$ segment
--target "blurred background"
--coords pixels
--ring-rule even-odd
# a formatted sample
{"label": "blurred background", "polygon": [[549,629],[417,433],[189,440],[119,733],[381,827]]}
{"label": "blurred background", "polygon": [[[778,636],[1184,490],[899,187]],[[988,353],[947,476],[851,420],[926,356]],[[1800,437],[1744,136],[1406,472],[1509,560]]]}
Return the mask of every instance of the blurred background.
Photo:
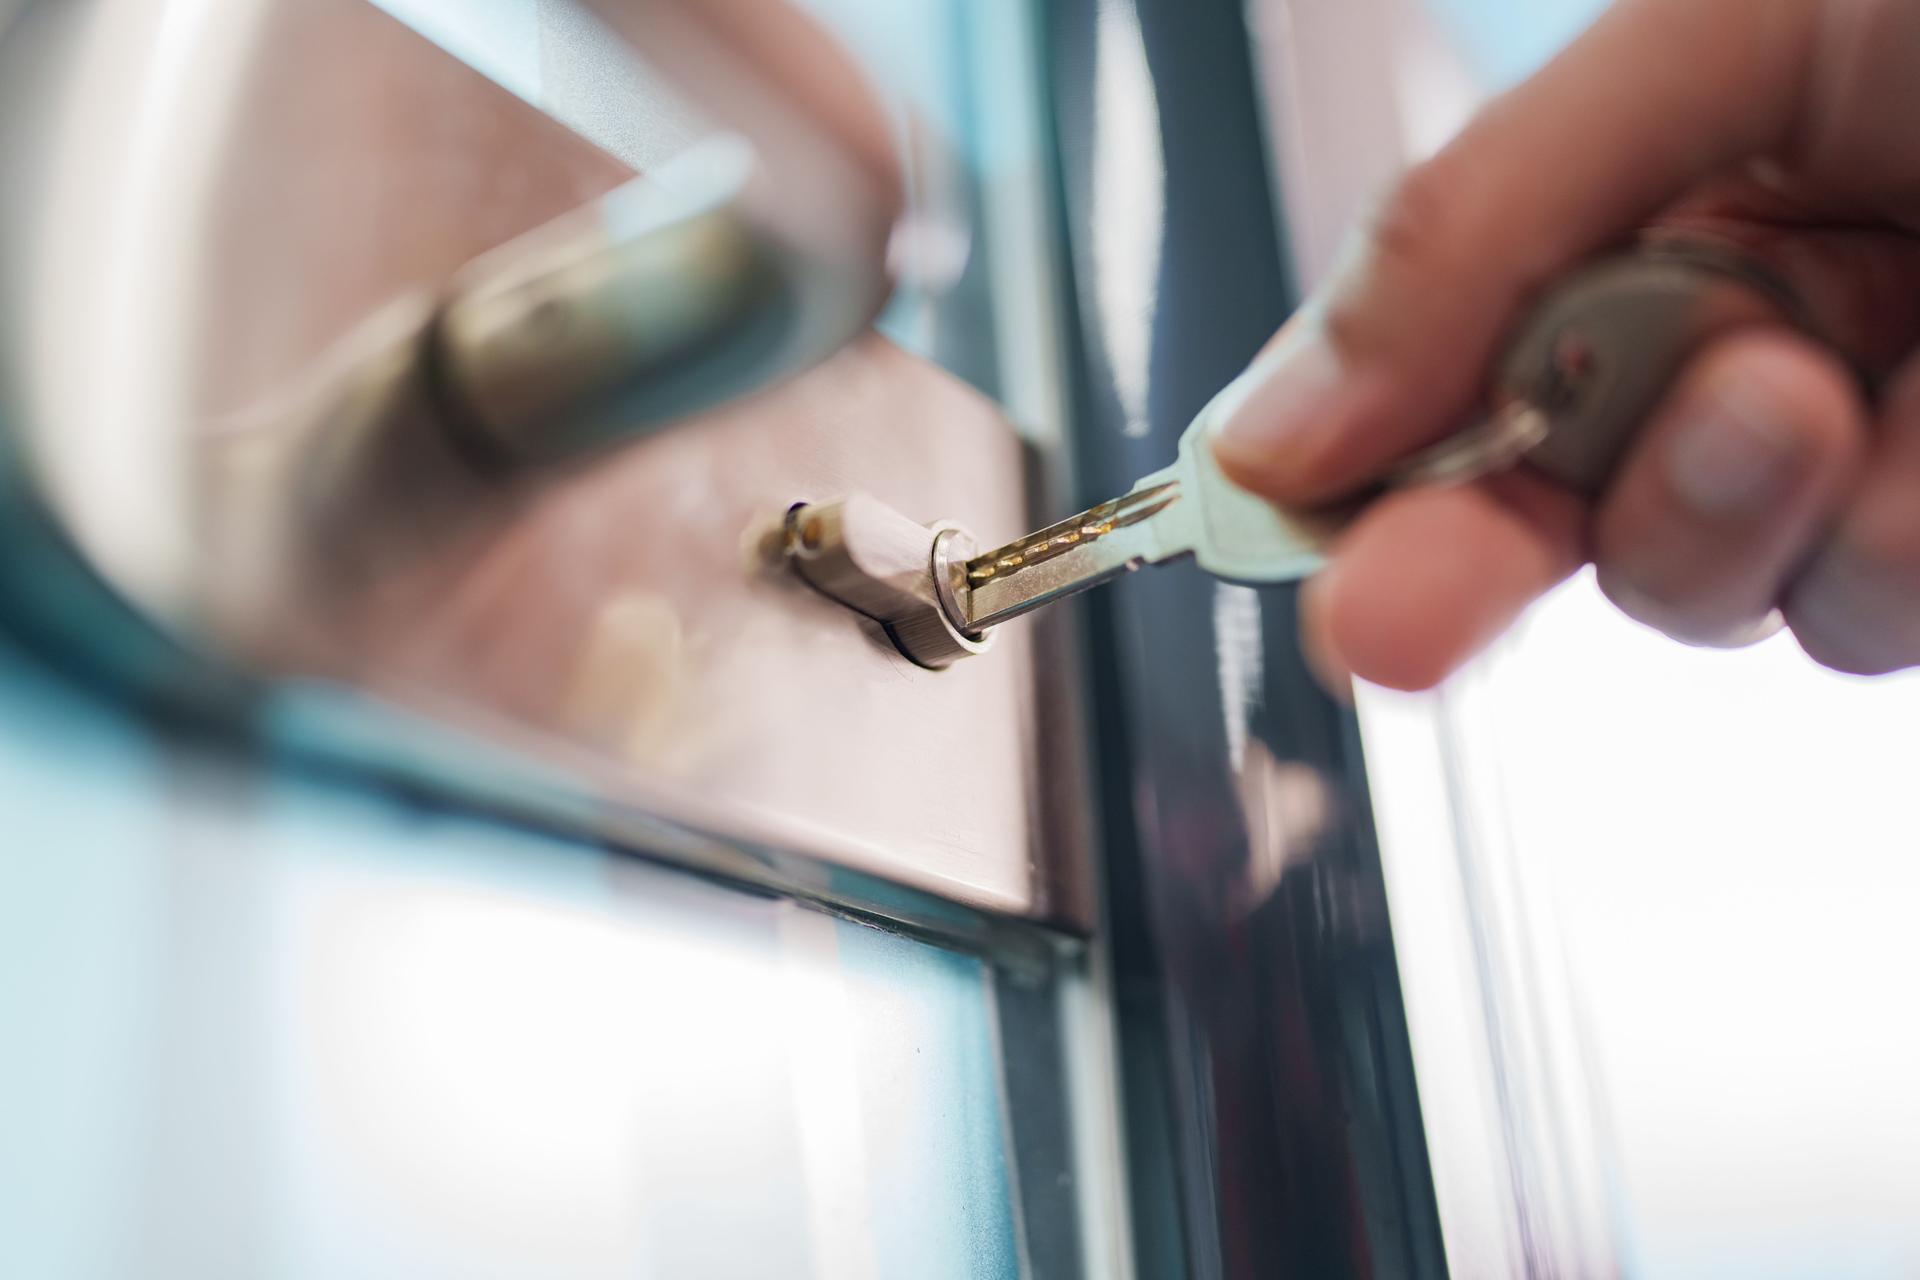
{"label": "blurred background", "polygon": [[[1861,681],[1816,668],[1784,634],[1742,652],[1691,651],[1624,620],[1602,598],[1586,573],[1547,598],[1494,652],[1430,700],[1362,690],[1362,721],[1392,875],[1436,850],[1424,779],[1441,778],[1460,804],[1465,834],[1494,865],[1522,864],[1521,901],[1558,928],[1545,958],[1567,966],[1578,1037],[1603,1114],[1629,1273],[1672,1276],[1909,1275],[1920,1269],[1920,1107],[1909,1084],[1920,1061],[1920,1022],[1906,1012],[1920,948],[1910,917],[1920,895],[1909,726],[1920,711],[1920,683],[1912,674]],[[1270,45],[1326,43],[1387,61],[1397,91],[1372,107],[1415,158],[1449,135],[1469,103],[1526,75],[1604,7],[1586,0],[1437,0],[1428,5],[1268,6]],[[1301,192],[1303,271],[1321,268],[1346,207],[1337,196],[1315,209]],[[1343,122],[1377,118],[1353,100]]]}
{"label": "blurred background", "polygon": [[[931,845],[1012,850],[1005,884],[974,865],[938,880],[858,821],[883,788],[860,776],[790,826],[828,849],[786,880],[781,842],[608,832],[593,804],[536,814],[437,787],[435,765],[371,783],[339,762],[413,739],[309,671],[252,690],[246,741],[142,714],[87,654],[132,640],[134,622],[73,623],[92,568],[116,584],[167,581],[160,545],[110,486],[42,548],[45,511],[110,479],[108,426],[154,411],[145,335],[104,327],[85,346],[86,405],[52,426],[10,359],[0,612],[0,1275],[610,1275],[711,1276],[1544,1275],[1894,1277],[1920,1274],[1920,1029],[1909,988],[1920,967],[1920,850],[1911,801],[1920,677],[1854,681],[1816,670],[1784,636],[1736,654],[1685,650],[1614,616],[1585,575],[1553,594],[1490,654],[1433,696],[1360,691],[1356,721],[1313,694],[1292,642],[1291,596],[1143,574],[1087,605],[1063,669],[1087,678],[1066,737],[1092,777],[1068,837],[946,809],[922,818]],[[1593,0],[1253,0],[1235,3],[809,0],[878,89],[906,189],[878,331],[930,374],[884,422],[907,473],[982,475],[1050,519],[1163,461],[1181,425],[1325,270],[1351,217],[1396,169],[1441,145],[1482,99],[1533,70],[1594,16]],[[329,46],[321,79],[407,75],[428,45],[632,172],[656,170],[716,129],[662,69],[627,55],[602,15],[556,0],[283,0],[303,20],[375,9],[406,38],[368,61]],[[171,191],[180,104],[264,23],[275,0],[97,0],[87,11],[91,86],[140,71],[139,107],[103,125],[78,106],[60,119],[125,144],[97,163]],[[651,703],[621,723],[618,759],[721,810],[747,814]],[[689,612],[630,651],[680,672],[787,624],[756,612],[699,625]],[[820,729],[719,701],[679,709],[785,754],[822,755]],[[1045,742],[1026,723],[987,746],[954,730],[940,750],[993,756],[1022,821]],[[864,685],[820,694],[882,726],[929,676],[874,652]],[[171,322],[151,270],[103,254],[97,296]],[[994,420],[997,472],[932,425],[959,402]],[[1091,846],[1095,904],[1079,919],[1040,882]],[[820,434],[859,420],[858,400],[823,396],[802,406]],[[12,353],[57,345],[27,325],[17,305],[0,331]],[[817,482],[861,483],[865,436]],[[593,725],[635,693],[595,676]],[[1028,704],[1023,684],[988,688],[978,705]]]}

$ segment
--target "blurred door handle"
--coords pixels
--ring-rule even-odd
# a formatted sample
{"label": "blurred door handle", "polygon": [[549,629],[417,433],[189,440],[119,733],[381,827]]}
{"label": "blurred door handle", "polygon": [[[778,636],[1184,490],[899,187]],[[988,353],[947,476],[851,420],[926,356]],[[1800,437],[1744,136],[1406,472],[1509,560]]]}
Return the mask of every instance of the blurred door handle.
{"label": "blurred door handle", "polygon": [[628,439],[782,380],[827,356],[866,327],[887,289],[879,264],[819,256],[756,223],[744,204],[756,161],[752,145],[734,134],[708,138],[664,167],[479,258],[460,274],[434,318],[421,355],[430,362],[449,427],[490,462],[525,463],[574,456]]}
{"label": "blurred door handle", "polygon": [[455,278],[419,348],[449,428],[482,459],[509,464],[565,459],[631,438],[778,383],[833,353],[868,327],[892,288],[886,249],[904,199],[882,112],[842,52],[787,4],[761,1],[746,9],[722,0],[677,0],[643,5],[605,0],[595,6],[672,82],[727,127],[650,173],[477,259]]}

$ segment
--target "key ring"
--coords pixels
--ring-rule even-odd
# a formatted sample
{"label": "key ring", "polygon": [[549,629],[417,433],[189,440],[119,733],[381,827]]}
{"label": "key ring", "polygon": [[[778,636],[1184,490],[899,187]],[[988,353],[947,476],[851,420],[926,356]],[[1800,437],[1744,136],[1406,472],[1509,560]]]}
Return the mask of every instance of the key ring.
{"label": "key ring", "polygon": [[1675,240],[1602,259],[1549,291],[1513,337],[1496,367],[1491,397],[1497,406],[1485,419],[1414,454],[1388,473],[1387,485],[1462,484],[1522,462],[1571,489],[1594,497],[1603,490],[1649,414],[1688,361],[1708,343],[1741,328],[1781,324],[1823,341],[1804,304],[1786,282],[1759,262],[1716,246]]}

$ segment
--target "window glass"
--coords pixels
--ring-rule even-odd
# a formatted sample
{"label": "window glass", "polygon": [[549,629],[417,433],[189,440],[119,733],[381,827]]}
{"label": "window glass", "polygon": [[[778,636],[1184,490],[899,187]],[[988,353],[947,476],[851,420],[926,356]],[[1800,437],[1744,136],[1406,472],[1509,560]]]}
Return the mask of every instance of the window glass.
{"label": "window glass", "polygon": [[[1616,1162],[1630,1274],[1649,1276],[1911,1276],[1920,1266],[1920,1112],[1912,1082],[1920,1072],[1920,1021],[1912,1016],[1912,976],[1920,970],[1920,863],[1912,783],[1919,760],[1920,676],[1859,682],[1817,669],[1784,634],[1741,653],[1691,651],[1621,618],[1585,574],[1553,594],[1502,645],[1440,698],[1459,805],[1481,812],[1541,894],[1531,928],[1556,920],[1550,958],[1565,957],[1577,1002],[1578,1028]],[[1601,7],[1591,0],[1427,0],[1404,8],[1426,11],[1488,91],[1520,77],[1578,29]],[[1363,699],[1383,830],[1418,802],[1421,783],[1397,765],[1410,724],[1407,700],[1369,691]]]}
{"label": "window glass", "polygon": [[0,642],[0,802],[11,840],[0,862],[0,1019],[9,1049],[0,1059],[0,1273],[14,1275],[408,1274],[757,1277],[1014,1276],[1017,1253],[990,974],[981,961],[619,856],[382,796],[253,771],[177,749],[61,684]]}

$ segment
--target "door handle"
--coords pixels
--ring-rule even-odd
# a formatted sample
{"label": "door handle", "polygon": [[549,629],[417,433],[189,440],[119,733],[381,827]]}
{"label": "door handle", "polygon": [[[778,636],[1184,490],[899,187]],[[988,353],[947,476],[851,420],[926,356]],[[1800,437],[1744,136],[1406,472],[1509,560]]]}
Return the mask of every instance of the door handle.
{"label": "door handle", "polygon": [[573,457],[654,432],[691,415],[776,384],[832,353],[868,326],[890,284],[882,262],[817,253],[755,220],[746,202],[757,162],[752,142],[732,134],[706,139],[653,174],[635,179],[586,206],[480,257],[456,277],[449,295],[431,316],[420,353],[429,363],[446,425],[489,462],[516,465]]}
{"label": "door handle", "polygon": [[[427,367],[432,406],[472,457],[511,466],[567,459],[637,437],[779,383],[832,354],[867,328],[893,289],[886,251],[905,198],[881,111],[842,50],[784,3],[741,6],[716,0],[640,5],[603,0],[594,6],[680,89],[728,130],[704,139],[663,166],[472,261],[431,309],[423,333],[406,335]],[[344,378],[391,376],[391,356],[374,350],[364,361],[344,364]]]}

